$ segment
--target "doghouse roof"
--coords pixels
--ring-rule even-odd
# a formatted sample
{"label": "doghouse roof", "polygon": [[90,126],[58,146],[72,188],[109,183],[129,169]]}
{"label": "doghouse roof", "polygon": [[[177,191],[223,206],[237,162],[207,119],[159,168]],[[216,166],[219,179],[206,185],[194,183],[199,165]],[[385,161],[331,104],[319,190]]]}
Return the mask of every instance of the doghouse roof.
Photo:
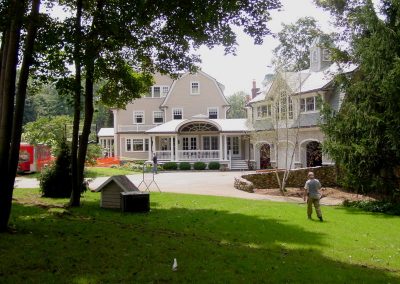
{"label": "doghouse roof", "polygon": [[135,191],[139,191],[139,189],[124,175],[117,175],[113,176],[108,179],[96,189],[96,192],[100,192],[105,186],[112,182],[115,182],[124,192]]}

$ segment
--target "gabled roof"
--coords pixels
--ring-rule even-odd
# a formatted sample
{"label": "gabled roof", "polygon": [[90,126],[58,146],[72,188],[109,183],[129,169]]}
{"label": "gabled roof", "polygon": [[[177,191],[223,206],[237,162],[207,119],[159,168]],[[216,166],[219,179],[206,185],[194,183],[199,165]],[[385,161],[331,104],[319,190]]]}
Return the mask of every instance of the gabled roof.
{"label": "gabled roof", "polygon": [[112,182],[114,182],[125,192],[135,191],[139,191],[139,189],[124,175],[115,175],[117,176],[113,176],[108,179],[96,189],[96,192],[100,192],[105,186]]}
{"label": "gabled roof", "polygon": [[114,128],[101,128],[98,133],[99,138],[100,137],[103,137],[114,136]]}
{"label": "gabled roof", "polygon": [[[199,71],[195,72],[203,75],[212,81],[215,85],[217,89],[219,94],[222,98],[225,104],[228,105],[230,105],[229,104],[226,98],[223,93],[224,89],[225,88],[223,84],[219,83],[216,79],[204,72],[205,71],[197,70]],[[169,98],[173,92],[173,88],[174,89],[177,82],[179,80],[191,74],[191,72],[187,72],[182,75],[176,80],[175,79],[167,95],[164,100],[160,106],[161,107],[165,107],[169,99]]]}

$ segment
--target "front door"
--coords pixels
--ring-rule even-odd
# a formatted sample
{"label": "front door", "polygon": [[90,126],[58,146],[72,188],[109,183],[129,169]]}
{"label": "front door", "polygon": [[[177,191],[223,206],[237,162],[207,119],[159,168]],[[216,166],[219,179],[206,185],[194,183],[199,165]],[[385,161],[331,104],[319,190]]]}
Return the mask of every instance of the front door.
{"label": "front door", "polygon": [[228,155],[230,150],[231,150],[232,158],[239,158],[240,156],[240,137],[238,136],[229,136],[231,137],[227,137],[227,155]]}
{"label": "front door", "polygon": [[187,137],[182,137],[182,150],[197,150],[198,147],[196,146],[198,145],[197,136],[185,136]]}

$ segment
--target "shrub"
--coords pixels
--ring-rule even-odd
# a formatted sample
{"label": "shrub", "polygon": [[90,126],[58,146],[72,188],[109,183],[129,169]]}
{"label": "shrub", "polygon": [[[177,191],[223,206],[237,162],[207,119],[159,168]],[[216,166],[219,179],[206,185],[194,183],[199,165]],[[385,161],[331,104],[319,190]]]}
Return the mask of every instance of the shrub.
{"label": "shrub", "polygon": [[206,164],[203,162],[195,162],[193,166],[194,169],[197,170],[205,170],[206,168]]}
{"label": "shrub", "polygon": [[352,201],[346,200],[343,202],[343,206],[347,207],[358,208],[364,210],[364,211],[375,212],[383,213],[391,215],[400,215],[400,204],[393,203],[386,201]]}
{"label": "shrub", "polygon": [[168,162],[164,164],[163,165],[163,169],[166,170],[177,170],[178,168],[178,164],[175,162]]}
{"label": "shrub", "polygon": [[219,170],[220,168],[220,163],[218,162],[210,162],[208,165],[208,169],[211,170]]}
{"label": "shrub", "polygon": [[95,166],[97,162],[96,160],[102,156],[102,149],[100,145],[96,144],[89,144],[87,149],[86,158],[86,164],[90,166]]}
{"label": "shrub", "polygon": [[182,170],[190,170],[191,168],[191,167],[190,163],[186,162],[181,162],[179,165],[179,169]]}
{"label": "shrub", "polygon": [[42,170],[41,174],[39,178],[41,193],[42,191],[42,196],[49,197],[54,197],[65,198],[70,196],[72,189],[72,183],[71,160],[71,156],[69,148],[65,141],[60,143],[60,149],[55,162],[48,167]]}

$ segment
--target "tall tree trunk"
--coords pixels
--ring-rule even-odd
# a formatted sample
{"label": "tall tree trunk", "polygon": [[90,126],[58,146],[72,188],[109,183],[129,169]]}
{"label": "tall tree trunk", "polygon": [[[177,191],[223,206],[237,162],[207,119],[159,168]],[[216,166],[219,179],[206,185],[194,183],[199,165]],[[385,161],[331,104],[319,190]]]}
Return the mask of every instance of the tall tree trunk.
{"label": "tall tree trunk", "polygon": [[13,190],[18,163],[19,153],[19,148],[21,140],[22,126],[27,89],[30,67],[33,60],[34,46],[38,25],[38,19],[40,4],[40,0],[33,0],[31,10],[29,24],[27,30],[27,36],[25,41],[23,57],[18,83],[18,86],[16,94],[16,99],[11,139],[11,145],[9,161],[9,179],[8,190],[13,191]]}
{"label": "tall tree trunk", "polygon": [[81,34],[82,1],[83,0],[77,0],[76,4],[77,14],[76,12],[75,33],[74,57],[75,65],[75,82],[74,105],[74,112],[73,129],[71,149],[71,153],[72,159],[71,158],[72,178],[72,191],[70,199],[70,206],[79,206],[80,202],[81,181],[78,177],[78,154],[79,132],[81,100]]}
{"label": "tall tree trunk", "polygon": [[2,68],[0,82],[0,99],[1,103],[0,132],[0,215],[0,232],[6,231],[8,227],[8,222],[11,210],[12,196],[12,189],[10,192],[8,185],[10,171],[9,170],[9,161],[13,112],[14,108],[14,103],[16,75],[21,27],[21,23],[24,10],[24,1],[13,0],[10,5],[9,23],[8,31],[6,33],[5,44],[2,56]]}
{"label": "tall tree trunk", "polygon": [[92,23],[91,30],[87,38],[84,62],[86,71],[85,84],[84,124],[81,136],[79,138],[79,143],[77,165],[77,180],[79,188],[76,188],[79,192],[75,191],[72,195],[74,196],[74,200],[71,199],[70,206],[77,207],[75,206],[80,206],[80,192],[84,182],[84,170],[87,150],[94,110],[93,105],[93,87],[94,83],[95,61],[98,56],[99,52],[98,32],[99,22],[101,19],[102,10],[105,2],[104,0],[98,0],[96,6]]}

